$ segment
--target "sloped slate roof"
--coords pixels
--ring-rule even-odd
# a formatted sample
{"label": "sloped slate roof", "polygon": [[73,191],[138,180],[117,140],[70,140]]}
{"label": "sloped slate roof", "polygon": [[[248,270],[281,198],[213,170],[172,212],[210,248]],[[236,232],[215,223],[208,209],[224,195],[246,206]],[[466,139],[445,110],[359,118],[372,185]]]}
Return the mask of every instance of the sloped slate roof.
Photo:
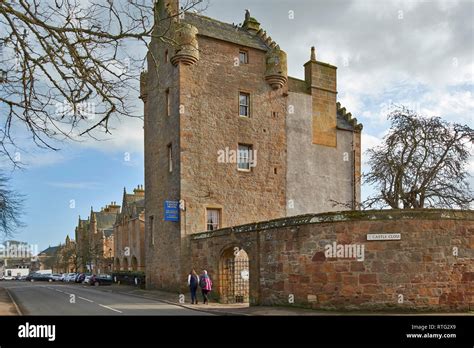
{"label": "sloped slate roof", "polygon": [[125,209],[125,210],[126,211],[122,210],[122,214],[132,215],[130,216],[133,217],[137,217],[145,208],[145,199],[142,197],[138,197],[141,198],[129,203]]}
{"label": "sloped slate roof", "polygon": [[259,49],[266,51],[269,49],[265,44],[257,35],[250,33],[246,30],[240,27],[236,27],[232,24],[221,22],[212,18],[189,12],[186,12],[183,22],[195,26],[198,30],[198,35],[201,35],[222,40],[244,46]]}
{"label": "sloped slate roof", "polygon": [[112,235],[113,233],[113,228],[108,228],[103,231],[105,237],[108,237]]}
{"label": "sloped slate roof", "polygon": [[114,225],[116,218],[117,213],[101,212],[96,212],[97,229],[104,229],[112,227]]}
{"label": "sloped slate roof", "polygon": [[134,202],[134,203],[137,207],[138,208],[144,208],[145,206],[145,200],[146,199],[142,198],[141,199]]}
{"label": "sloped slate roof", "polygon": [[125,196],[125,200],[127,204],[131,204],[135,202],[140,200],[144,200],[143,196],[141,196],[133,194],[126,194]]}
{"label": "sloped slate roof", "polygon": [[51,247],[51,246],[41,252],[39,253],[42,254],[46,254],[48,256],[53,256],[56,251],[58,250],[59,246],[55,246]]}

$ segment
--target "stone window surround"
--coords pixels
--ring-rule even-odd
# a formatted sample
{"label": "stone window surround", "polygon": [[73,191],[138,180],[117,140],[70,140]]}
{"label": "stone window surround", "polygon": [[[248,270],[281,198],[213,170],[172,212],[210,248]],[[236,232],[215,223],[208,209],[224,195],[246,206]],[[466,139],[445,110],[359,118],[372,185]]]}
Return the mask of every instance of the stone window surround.
{"label": "stone window surround", "polygon": [[223,206],[219,204],[204,204],[203,218],[204,226],[204,231],[208,231],[207,224],[207,211],[210,210],[218,210],[219,212],[219,224],[218,229],[222,229],[225,226],[224,221],[225,221],[223,211]]}
{"label": "stone window surround", "polygon": [[170,98],[170,90],[168,87],[165,91],[165,103],[166,111],[165,109],[166,115],[167,117],[171,116],[171,110],[170,105],[171,107]]}
{"label": "stone window surround", "polygon": [[151,240],[151,245],[153,246],[155,245],[154,231],[154,215],[151,215],[148,217],[149,221],[150,230]]}
{"label": "stone window surround", "polygon": [[[237,170],[240,172],[251,172],[252,170],[251,164],[252,163],[248,162],[248,168],[241,168],[239,165],[240,153],[240,149],[241,147],[245,147],[249,150],[247,151],[253,151],[253,146],[252,144],[242,143],[238,143],[237,148]],[[249,159],[248,157],[247,159]]]}
{"label": "stone window surround", "polygon": [[249,64],[249,54],[248,50],[241,48],[239,50],[239,64]]}
{"label": "stone window surround", "polygon": [[[245,118],[250,118],[251,116],[251,109],[252,111],[251,104],[251,96],[249,91],[246,91],[241,89],[238,93],[238,112],[240,117]],[[240,101],[240,97],[243,95],[247,96],[247,105],[241,104]],[[247,108],[247,115],[245,115],[241,114],[241,106],[246,106]]]}
{"label": "stone window surround", "polygon": [[173,169],[173,153],[172,142],[171,142],[167,144],[167,155],[168,169],[168,173],[172,173]]}

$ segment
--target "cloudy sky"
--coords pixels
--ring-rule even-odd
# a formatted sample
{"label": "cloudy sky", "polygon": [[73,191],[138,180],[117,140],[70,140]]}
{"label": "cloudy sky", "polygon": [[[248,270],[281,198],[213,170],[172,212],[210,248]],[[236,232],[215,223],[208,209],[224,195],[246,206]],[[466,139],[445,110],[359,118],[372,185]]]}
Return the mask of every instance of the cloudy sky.
{"label": "cloudy sky", "polygon": [[[318,60],[338,66],[338,100],[364,125],[363,148],[367,149],[380,141],[387,129],[386,114],[391,104],[403,104],[423,114],[441,116],[446,119],[474,127],[473,115],[474,33],[473,25],[474,1],[451,1],[327,0],[211,0],[205,15],[230,23],[241,23],[244,18],[244,10],[249,9],[267,32],[288,54],[289,75],[302,79],[304,74],[303,64],[309,59],[310,47],[315,45]],[[143,184],[143,126],[140,120],[125,119],[115,123],[115,131],[102,142],[91,141],[62,145],[62,150],[56,153],[31,150],[24,160],[30,164],[26,170],[13,173],[12,185],[27,195],[25,221],[28,226],[19,232],[16,239],[39,244],[40,249],[62,242],[67,234],[73,235],[78,216],[87,217],[91,205],[98,209],[111,201],[120,202],[124,185],[129,191],[139,184]],[[470,163],[470,170],[474,174],[474,162]]]}

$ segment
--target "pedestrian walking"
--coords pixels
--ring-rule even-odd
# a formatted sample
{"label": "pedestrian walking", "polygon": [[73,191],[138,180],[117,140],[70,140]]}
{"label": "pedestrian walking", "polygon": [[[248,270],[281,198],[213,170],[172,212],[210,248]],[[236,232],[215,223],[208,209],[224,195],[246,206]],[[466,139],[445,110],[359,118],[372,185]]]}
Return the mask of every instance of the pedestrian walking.
{"label": "pedestrian walking", "polygon": [[212,290],[212,282],[206,270],[204,270],[203,273],[200,278],[199,284],[201,288],[204,304],[208,304],[208,295],[211,290]]}
{"label": "pedestrian walking", "polygon": [[199,277],[197,273],[193,268],[192,270],[188,276],[188,285],[190,289],[191,295],[191,304],[198,304],[198,302],[196,294],[199,283]]}

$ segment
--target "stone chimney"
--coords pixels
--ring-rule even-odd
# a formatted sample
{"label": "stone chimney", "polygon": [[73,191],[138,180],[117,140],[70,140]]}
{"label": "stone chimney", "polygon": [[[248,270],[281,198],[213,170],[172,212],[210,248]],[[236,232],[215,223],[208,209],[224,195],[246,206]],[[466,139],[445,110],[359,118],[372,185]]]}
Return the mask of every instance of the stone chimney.
{"label": "stone chimney", "polygon": [[106,206],[106,211],[112,213],[119,213],[120,211],[120,205],[118,205],[117,206],[116,201],[112,201],[110,205]]}
{"label": "stone chimney", "polygon": [[242,28],[252,33],[257,33],[260,29],[260,24],[255,18],[251,17],[249,10],[247,8],[245,15],[245,20],[242,26]]}
{"label": "stone chimney", "polygon": [[134,191],[133,189],[134,195],[144,197],[145,193],[145,191],[143,185],[138,185],[136,189],[135,187]]}
{"label": "stone chimney", "polygon": [[336,73],[337,67],[318,61],[315,48],[312,46],[311,51],[310,60],[304,65],[305,71],[305,80],[312,96],[313,123],[312,121],[313,139],[313,144],[336,147],[337,139],[336,133],[337,119],[337,109],[336,105],[337,93],[337,78]]}

